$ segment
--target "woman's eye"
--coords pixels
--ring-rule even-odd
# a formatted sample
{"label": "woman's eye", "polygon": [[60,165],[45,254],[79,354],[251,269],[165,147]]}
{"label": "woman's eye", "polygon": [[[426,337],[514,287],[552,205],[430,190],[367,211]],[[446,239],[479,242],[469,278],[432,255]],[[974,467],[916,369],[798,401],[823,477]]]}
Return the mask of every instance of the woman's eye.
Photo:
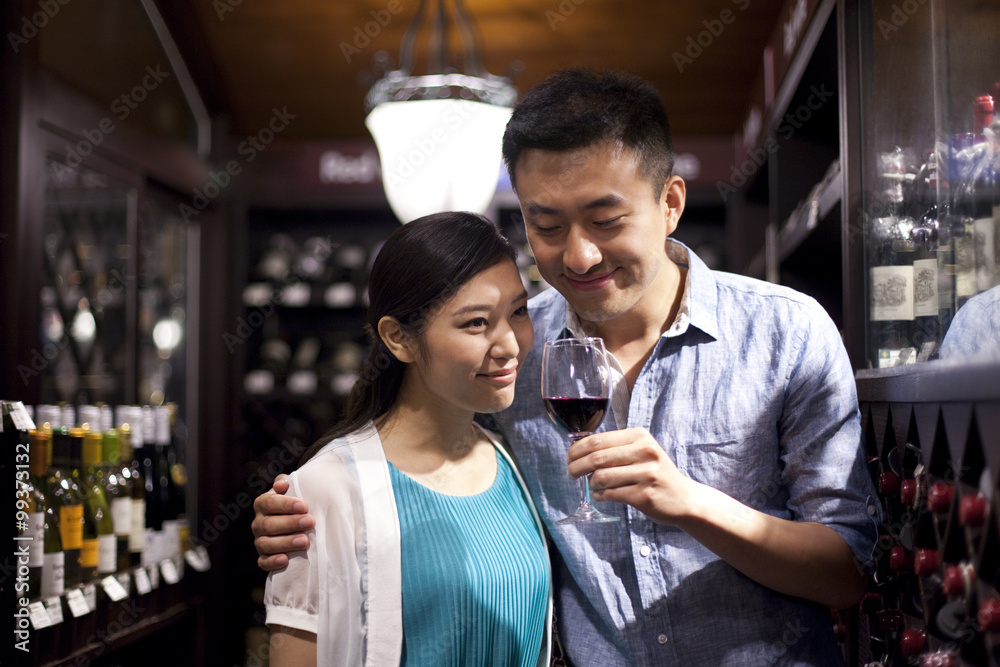
{"label": "woman's eye", "polygon": [[472,328],[485,327],[487,324],[487,319],[480,317],[478,318],[474,318],[466,322],[462,326],[462,328]]}
{"label": "woman's eye", "polygon": [[514,311],[514,315],[519,317],[528,315],[528,309],[527,305],[525,305],[520,307]]}

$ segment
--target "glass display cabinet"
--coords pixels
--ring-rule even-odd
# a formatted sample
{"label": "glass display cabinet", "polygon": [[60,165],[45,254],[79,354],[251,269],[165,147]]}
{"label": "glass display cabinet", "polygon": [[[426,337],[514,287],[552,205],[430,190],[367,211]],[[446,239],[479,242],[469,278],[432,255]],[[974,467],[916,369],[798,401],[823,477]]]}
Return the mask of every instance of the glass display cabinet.
{"label": "glass display cabinet", "polygon": [[860,59],[862,210],[858,219],[863,228],[867,287],[866,361],[869,368],[885,368],[976,352],[998,333],[978,330],[972,316],[983,311],[981,304],[962,312],[968,302],[1000,304],[1000,112],[994,117],[994,103],[1000,95],[1000,3],[977,0],[876,0],[860,10]]}

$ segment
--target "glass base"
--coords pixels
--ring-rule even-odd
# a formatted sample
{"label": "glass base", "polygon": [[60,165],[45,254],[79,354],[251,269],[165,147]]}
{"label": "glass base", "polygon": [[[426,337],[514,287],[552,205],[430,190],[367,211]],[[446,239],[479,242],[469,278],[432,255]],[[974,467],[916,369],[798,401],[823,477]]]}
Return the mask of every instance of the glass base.
{"label": "glass base", "polygon": [[585,523],[594,523],[613,522],[620,521],[618,517],[605,514],[591,506],[582,503],[573,514],[561,520],[554,522],[558,525]]}

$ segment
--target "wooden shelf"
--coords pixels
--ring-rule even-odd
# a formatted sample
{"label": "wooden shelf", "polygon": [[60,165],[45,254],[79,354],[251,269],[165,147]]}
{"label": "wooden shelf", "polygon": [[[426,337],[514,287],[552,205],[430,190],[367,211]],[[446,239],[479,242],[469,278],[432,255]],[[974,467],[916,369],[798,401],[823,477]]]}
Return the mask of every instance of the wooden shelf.
{"label": "wooden shelf", "polygon": [[[828,217],[836,205],[842,201],[843,182],[839,164],[835,162],[836,170],[833,176],[818,183],[810,195],[789,217],[782,226],[778,234],[778,259],[783,262],[802,245],[820,223]],[[835,223],[840,224],[839,220]]]}

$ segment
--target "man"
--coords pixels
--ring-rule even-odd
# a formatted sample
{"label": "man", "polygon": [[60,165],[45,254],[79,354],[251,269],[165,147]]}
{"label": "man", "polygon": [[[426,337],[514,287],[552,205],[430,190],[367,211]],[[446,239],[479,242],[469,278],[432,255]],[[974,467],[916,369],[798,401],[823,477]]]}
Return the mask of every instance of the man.
{"label": "man", "polygon": [[[655,88],[629,75],[572,70],[555,74],[526,95],[514,110],[504,137],[503,153],[523,214],[528,238],[541,275],[553,288],[533,299],[529,307],[536,330],[535,347],[519,371],[515,402],[490,424],[506,436],[560,555],[556,563],[558,629],[571,661],[577,665],[821,665],[843,663],[832,632],[828,607],[850,606],[863,595],[880,512],[864,460],[852,370],[835,326],[815,300],[783,287],[709,270],[690,250],[669,239],[685,206],[685,182],[673,174],[670,126]],[[543,341],[570,335],[602,336],[617,368],[612,409],[600,432],[568,448],[568,440],[547,417],[539,394],[540,352]],[[262,568],[273,569],[287,561],[271,554],[293,550],[310,518],[262,515],[305,511],[301,501],[270,493],[257,498],[254,528]],[[554,523],[572,512],[578,501],[576,477],[591,473],[595,499],[620,522],[561,526]]]}

